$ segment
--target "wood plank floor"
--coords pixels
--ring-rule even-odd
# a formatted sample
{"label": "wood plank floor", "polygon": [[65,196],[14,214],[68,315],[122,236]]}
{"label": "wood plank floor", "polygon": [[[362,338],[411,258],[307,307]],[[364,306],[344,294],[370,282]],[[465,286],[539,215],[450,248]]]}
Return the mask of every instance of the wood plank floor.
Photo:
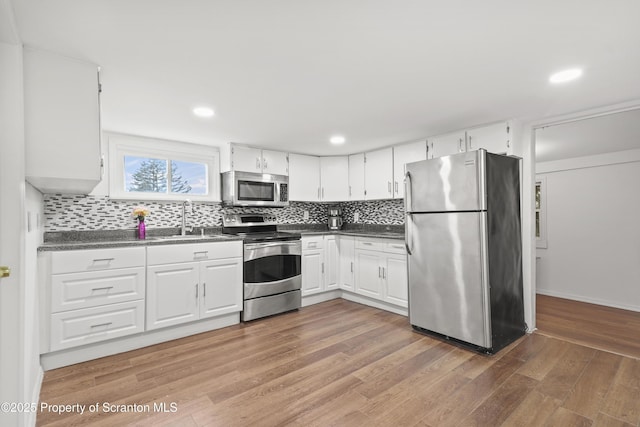
{"label": "wood plank floor", "polygon": [[[152,426],[456,426],[640,426],[640,360],[609,353],[540,334],[527,335],[494,356],[479,355],[412,331],[405,317],[339,299],[260,321],[234,326],[117,355],[46,372],[40,400],[50,405],[77,404],[87,405],[84,414],[41,412],[36,420],[39,426],[116,426],[129,425]],[[154,403],[166,405],[168,411],[175,405],[176,412],[154,413]],[[131,407],[106,406],[120,411],[106,412],[103,402]],[[100,410],[89,413],[88,405],[97,404]]]}
{"label": "wood plank floor", "polygon": [[536,321],[538,333],[598,349],[640,359],[640,312],[636,312],[553,297],[542,295],[537,295],[537,317]]}

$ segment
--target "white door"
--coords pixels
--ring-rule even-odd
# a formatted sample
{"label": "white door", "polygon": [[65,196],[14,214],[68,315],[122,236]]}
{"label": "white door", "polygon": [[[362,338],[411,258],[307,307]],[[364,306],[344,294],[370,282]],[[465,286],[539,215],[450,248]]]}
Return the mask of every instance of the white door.
{"label": "white door", "polygon": [[323,289],[323,249],[317,250],[303,251],[301,258],[302,287],[301,292],[302,296],[310,295],[321,292]]}
{"label": "white door", "polygon": [[150,330],[197,320],[199,318],[198,299],[200,291],[199,287],[199,262],[183,263],[152,266],[147,267],[146,329]]}
{"label": "white door", "polygon": [[393,198],[404,198],[404,186],[405,164],[410,162],[414,162],[426,159],[427,155],[426,148],[427,150],[426,140],[422,140],[413,143],[405,144],[393,147],[393,172],[394,176],[393,185]]}
{"label": "white door", "polygon": [[325,248],[324,271],[324,278],[325,290],[339,289],[338,274],[338,244],[335,236],[325,236]]}
{"label": "white door", "polygon": [[289,154],[289,200],[294,201],[320,201],[320,161],[319,157],[295,154]]}
{"label": "white door", "polygon": [[201,297],[199,303],[199,310],[200,318],[212,317],[224,314],[233,313],[242,311],[243,306],[242,281],[243,277],[242,264],[242,258],[226,258],[202,262],[200,264]]}
{"label": "white door", "polygon": [[[0,120],[0,138],[2,150],[0,157],[0,193],[2,197],[0,204],[0,266],[9,268],[10,272],[3,269],[0,273],[0,402],[19,402],[30,401],[32,384],[26,381],[31,373],[31,352],[37,356],[37,348],[28,351],[29,338],[38,333],[37,326],[25,324],[25,316],[20,314],[27,305],[24,294],[33,284],[25,283],[23,246],[24,242],[24,193],[24,134],[22,100],[22,82],[21,45],[0,43]],[[5,413],[1,415],[2,425],[26,425],[29,414],[21,413]]]}
{"label": "white door", "polygon": [[428,142],[429,146],[429,158],[434,158],[441,157],[466,151],[465,138],[465,132],[462,131],[452,133],[429,138]]}
{"label": "white door", "polygon": [[261,150],[256,148],[247,147],[234,145],[232,148],[232,169],[237,171],[256,172],[261,172],[262,168],[261,157]]}
{"label": "white door", "polygon": [[380,261],[380,257],[377,252],[369,251],[355,250],[355,264],[356,268],[355,283],[356,293],[371,297],[377,299],[382,299],[382,267]]}
{"label": "white door", "polygon": [[394,254],[388,254],[385,272],[386,285],[385,300],[390,303],[404,307],[408,307],[408,287],[407,272],[406,255]]}
{"label": "white door", "polygon": [[347,156],[335,156],[331,157],[320,157],[321,177],[321,201],[349,201],[349,164]]}
{"label": "white door", "polygon": [[354,264],[355,242],[355,238],[350,236],[339,236],[338,241],[339,263],[339,285],[342,290],[354,291]]}
{"label": "white door", "polygon": [[510,140],[509,124],[505,122],[467,130],[467,150],[470,151],[482,148],[490,152],[498,154],[509,154]]}
{"label": "white door", "polygon": [[349,184],[349,200],[365,200],[365,170],[364,153],[358,153],[360,154],[348,155],[348,168],[349,174],[348,178]]}
{"label": "white door", "polygon": [[289,171],[288,153],[284,152],[268,150],[262,150],[262,171],[265,173],[283,175],[288,175]]}
{"label": "white door", "polygon": [[392,147],[386,148],[366,153],[365,156],[365,200],[390,199],[393,197],[392,187],[393,175],[393,162]]}

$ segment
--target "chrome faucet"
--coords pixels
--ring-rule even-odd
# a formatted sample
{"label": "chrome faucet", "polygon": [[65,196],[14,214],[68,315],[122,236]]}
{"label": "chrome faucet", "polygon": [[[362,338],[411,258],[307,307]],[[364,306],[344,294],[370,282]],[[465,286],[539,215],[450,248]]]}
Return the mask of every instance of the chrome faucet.
{"label": "chrome faucet", "polygon": [[192,208],[192,204],[191,200],[187,199],[182,203],[182,215],[181,236],[185,236],[187,232],[192,232],[193,230],[193,226],[187,226],[186,223],[186,217],[187,213],[191,213],[193,212]]}

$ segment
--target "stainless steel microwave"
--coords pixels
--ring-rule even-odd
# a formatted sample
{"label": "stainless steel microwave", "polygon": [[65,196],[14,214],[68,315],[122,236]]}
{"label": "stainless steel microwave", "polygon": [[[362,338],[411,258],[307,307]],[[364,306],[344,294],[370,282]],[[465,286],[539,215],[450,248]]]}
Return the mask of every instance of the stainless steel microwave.
{"label": "stainless steel microwave", "polygon": [[288,194],[288,176],[282,175],[254,173],[252,172],[231,171],[222,173],[222,200],[224,205],[228,206],[251,207],[283,207],[289,205]]}

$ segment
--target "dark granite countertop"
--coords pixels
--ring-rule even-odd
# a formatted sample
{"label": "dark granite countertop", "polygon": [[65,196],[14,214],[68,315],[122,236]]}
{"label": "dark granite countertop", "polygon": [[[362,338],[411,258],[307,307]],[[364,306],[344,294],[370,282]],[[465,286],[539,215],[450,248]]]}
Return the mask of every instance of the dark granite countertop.
{"label": "dark granite countertop", "polygon": [[123,230],[79,231],[50,232],[45,233],[43,244],[39,246],[38,251],[54,251],[109,248],[122,247],[163,245],[194,243],[203,243],[227,241],[242,240],[241,236],[222,234],[220,227],[204,228],[204,235],[201,235],[200,228],[193,235],[181,236],[178,228],[147,229],[147,238],[143,240],[137,239],[136,229]]}
{"label": "dark granite countertop", "polygon": [[[141,240],[137,239],[135,229],[119,230],[46,232],[44,238],[44,243],[38,247],[38,251],[54,251],[92,249],[123,247],[215,242],[241,240],[241,236],[222,234],[220,227],[204,228],[204,236],[201,235],[199,227],[193,235],[179,236],[179,228],[147,229],[147,239]],[[299,232],[303,235],[345,235],[361,237],[374,237],[404,240],[404,228],[400,225],[382,225],[348,224],[341,230],[329,230],[325,224],[288,224],[278,226],[279,231]]]}

